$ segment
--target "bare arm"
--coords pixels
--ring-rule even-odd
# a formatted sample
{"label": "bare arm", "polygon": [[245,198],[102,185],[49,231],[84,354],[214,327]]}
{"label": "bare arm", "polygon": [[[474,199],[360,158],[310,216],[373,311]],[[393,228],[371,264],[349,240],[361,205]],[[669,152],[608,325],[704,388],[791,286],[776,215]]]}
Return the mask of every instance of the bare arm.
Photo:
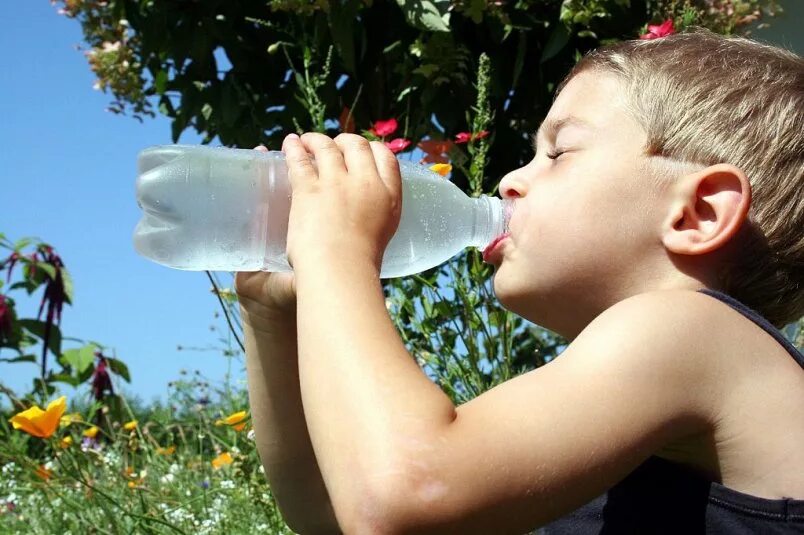
{"label": "bare arm", "polygon": [[341,533],[311,445],[301,401],[298,365],[295,317],[270,322],[261,317],[250,316],[248,311],[241,307],[244,327],[249,397],[257,446],[270,486],[284,519],[292,530],[301,533]]}

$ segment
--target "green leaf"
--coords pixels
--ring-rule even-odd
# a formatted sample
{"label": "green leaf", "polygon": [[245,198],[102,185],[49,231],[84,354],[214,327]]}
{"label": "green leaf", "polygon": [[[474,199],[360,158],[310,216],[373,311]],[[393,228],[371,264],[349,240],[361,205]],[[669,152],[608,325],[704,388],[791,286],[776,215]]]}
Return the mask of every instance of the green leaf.
{"label": "green leaf", "polygon": [[0,361],[5,362],[11,363],[20,362],[29,362],[36,363],[37,359],[35,355],[29,354],[27,355],[22,355],[17,357],[9,358],[0,358]]}
{"label": "green leaf", "polygon": [[422,1],[406,0],[397,0],[397,4],[401,7],[409,24],[415,28],[437,32],[449,32],[449,28],[450,14],[448,10],[450,4],[450,0],[426,0]]}
{"label": "green leaf", "polygon": [[71,349],[63,352],[60,362],[68,364],[79,374],[83,373],[87,368],[91,367],[94,361],[94,353],[97,348],[91,344],[77,349]]}
{"label": "green leaf", "polygon": [[158,108],[159,112],[166,116],[171,117],[175,117],[175,109],[172,104],[168,96],[163,95],[160,99]]}
{"label": "green leaf", "polygon": [[568,30],[564,24],[559,23],[556,26],[550,36],[542,52],[540,63],[543,63],[557,55],[566,45],[568,43],[570,35]]}
{"label": "green leaf", "polygon": [[[18,321],[20,325],[34,335],[43,340],[45,331],[46,323],[42,321],[30,319],[22,319]],[[61,353],[61,345],[62,337],[61,332],[58,326],[54,324],[55,325],[51,325],[48,348],[58,358]]]}
{"label": "green leaf", "polygon": [[158,95],[161,95],[165,92],[168,80],[168,75],[167,71],[163,70],[159,70],[154,78],[154,87]]}
{"label": "green leaf", "polygon": [[73,300],[74,294],[73,281],[71,276],[65,267],[62,266],[61,268],[62,281],[67,303],[73,305]]}
{"label": "green leaf", "polygon": [[342,60],[344,66],[351,75],[356,73],[354,26],[357,13],[359,9],[359,3],[354,1],[347,1],[345,2],[331,2],[329,13],[329,25],[331,32],[332,39]]}
{"label": "green leaf", "polygon": [[48,382],[60,382],[68,384],[72,386],[78,386],[80,383],[77,377],[64,373],[56,373],[48,377]]}
{"label": "green leaf", "polygon": [[51,280],[55,280],[56,276],[56,269],[53,265],[45,263],[39,262],[41,263],[37,263],[36,268],[38,270],[40,269],[46,273]]}
{"label": "green leaf", "polygon": [[28,246],[33,241],[32,238],[28,238],[26,237],[27,238],[22,238],[16,242],[15,241],[14,248],[16,250],[20,250]]}
{"label": "green leaf", "polygon": [[213,108],[211,104],[210,103],[206,103],[202,106],[201,111],[201,113],[205,120],[209,121],[210,118],[213,112]]}
{"label": "green leaf", "polygon": [[231,77],[227,76],[223,83],[221,94],[221,111],[223,123],[228,126],[234,125],[241,114],[243,109],[240,100],[240,95],[236,87],[236,83]]}
{"label": "green leaf", "polygon": [[112,358],[106,358],[107,361],[112,372],[118,375],[122,378],[127,382],[131,383],[130,374],[127,365],[122,361],[118,359]]}

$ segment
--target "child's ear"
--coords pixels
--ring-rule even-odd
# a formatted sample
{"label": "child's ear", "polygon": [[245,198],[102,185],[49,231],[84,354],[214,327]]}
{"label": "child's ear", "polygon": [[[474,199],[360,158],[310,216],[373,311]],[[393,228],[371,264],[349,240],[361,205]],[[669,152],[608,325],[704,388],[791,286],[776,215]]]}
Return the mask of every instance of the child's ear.
{"label": "child's ear", "polygon": [[676,254],[691,255],[705,254],[724,246],[738,231],[747,217],[751,202],[751,186],[745,174],[736,166],[728,164],[717,164],[684,176],[673,186],[668,215],[663,224],[662,231],[662,240],[666,249]]}

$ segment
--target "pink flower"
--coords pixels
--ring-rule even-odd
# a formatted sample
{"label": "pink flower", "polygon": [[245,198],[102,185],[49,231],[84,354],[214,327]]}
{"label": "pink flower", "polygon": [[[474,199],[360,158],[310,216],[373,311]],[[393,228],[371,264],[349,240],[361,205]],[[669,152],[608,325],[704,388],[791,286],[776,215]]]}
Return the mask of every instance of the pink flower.
{"label": "pink flower", "polygon": [[6,301],[6,296],[1,294],[0,295],[0,340],[10,338],[12,330],[11,317],[11,310]]}
{"label": "pink flower", "polygon": [[370,132],[379,137],[384,137],[392,134],[397,130],[398,126],[396,119],[392,118],[387,120],[380,120],[376,121],[370,131]]}
{"label": "pink flower", "polygon": [[464,132],[458,133],[455,137],[455,143],[465,143],[474,141],[485,137],[490,133],[484,130],[476,133]]}
{"label": "pink flower", "polygon": [[648,33],[640,36],[640,39],[649,40],[663,37],[674,34],[675,32],[672,19],[667,19],[660,25],[647,25]]}
{"label": "pink flower", "polygon": [[397,153],[403,150],[411,144],[411,141],[406,139],[400,138],[396,138],[389,142],[385,142],[385,146],[389,148],[393,153]]}

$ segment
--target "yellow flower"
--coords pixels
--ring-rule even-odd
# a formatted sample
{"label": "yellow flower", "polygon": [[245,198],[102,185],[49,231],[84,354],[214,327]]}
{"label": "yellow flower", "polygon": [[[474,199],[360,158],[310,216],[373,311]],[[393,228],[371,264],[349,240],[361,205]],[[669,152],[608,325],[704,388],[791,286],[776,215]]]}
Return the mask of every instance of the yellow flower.
{"label": "yellow flower", "polygon": [[99,429],[97,426],[93,426],[88,429],[85,430],[82,434],[87,437],[91,438],[95,438],[98,433]]}
{"label": "yellow flower", "polygon": [[452,169],[452,165],[448,163],[437,163],[432,165],[429,169],[437,173],[443,177],[450,173]]}
{"label": "yellow flower", "polygon": [[59,445],[62,449],[66,449],[68,447],[73,443],[73,439],[72,436],[67,435],[69,436],[64,437],[60,440]]}
{"label": "yellow flower", "polygon": [[170,446],[166,448],[158,447],[157,448],[156,452],[159,454],[165,455],[169,455],[174,453],[176,449],[176,448],[175,444]]}
{"label": "yellow flower", "polygon": [[217,420],[215,423],[216,426],[227,425],[231,427],[237,431],[242,431],[246,425],[247,413],[246,411],[241,411],[228,415],[226,418]]}
{"label": "yellow flower", "polygon": [[233,458],[231,456],[228,452],[224,452],[219,455],[211,461],[211,463],[214,469],[218,469],[223,466],[231,464],[233,462]]}
{"label": "yellow flower", "polygon": [[60,418],[60,427],[66,427],[73,423],[78,422],[82,422],[82,417],[80,413],[74,413],[65,415]]}
{"label": "yellow flower", "polygon": [[131,431],[137,428],[138,422],[137,420],[133,420],[128,422],[123,425],[123,429],[127,431]]}
{"label": "yellow flower", "polygon": [[33,436],[43,438],[47,438],[53,435],[66,408],[66,395],[50,402],[44,411],[36,405],[15,415],[9,420],[15,429],[19,429]]}

